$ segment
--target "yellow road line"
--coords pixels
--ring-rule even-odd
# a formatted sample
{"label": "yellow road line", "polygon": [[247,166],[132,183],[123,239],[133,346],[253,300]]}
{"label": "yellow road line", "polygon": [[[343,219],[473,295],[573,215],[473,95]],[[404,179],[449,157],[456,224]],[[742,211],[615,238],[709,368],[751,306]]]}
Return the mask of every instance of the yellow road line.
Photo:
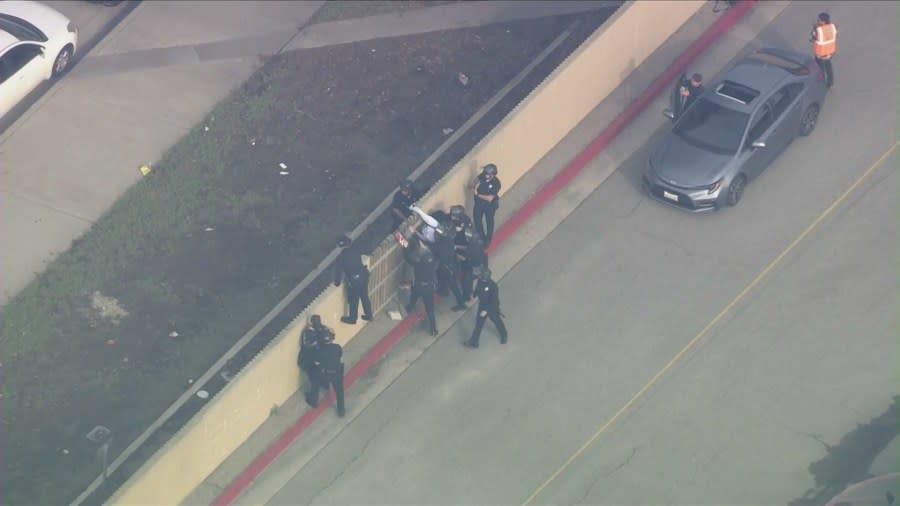
{"label": "yellow road line", "polygon": [[647,392],[664,375],[733,308],[753,289],[802,241],[826,218],[865,180],[873,173],[878,166],[900,146],[900,141],[894,144],[880,157],[838,198],[784,250],[744,288],[741,292],[659,371],[623,406],[603,425],[544,482],[529,496],[522,506],[527,506],[551,483],[561,474],[586,450],[617,420]]}

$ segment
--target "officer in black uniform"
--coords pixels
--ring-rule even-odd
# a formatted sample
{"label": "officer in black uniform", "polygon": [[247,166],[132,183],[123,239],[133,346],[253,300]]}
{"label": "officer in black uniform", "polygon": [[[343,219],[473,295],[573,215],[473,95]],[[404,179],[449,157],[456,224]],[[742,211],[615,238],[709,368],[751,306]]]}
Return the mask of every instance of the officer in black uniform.
{"label": "officer in black uniform", "polygon": [[405,309],[408,313],[412,313],[419,298],[422,298],[429,321],[431,336],[438,336],[434,306],[434,296],[436,285],[437,261],[434,255],[424,243],[413,236],[410,240],[404,254],[407,261],[414,267],[414,280],[411,289],[410,300]]}
{"label": "officer in black uniform", "polygon": [[479,279],[476,289],[476,295],[479,301],[478,310],[475,327],[471,337],[464,345],[474,348],[478,348],[480,336],[484,322],[487,318],[491,319],[500,335],[500,340],[501,344],[506,344],[508,337],[507,330],[502,320],[502,313],[500,307],[499,290],[498,286],[491,278],[491,271],[486,268],[482,268],[479,274]]}
{"label": "officer in black uniform", "polygon": [[362,320],[371,321],[373,317],[371,303],[368,293],[369,273],[361,260],[361,255],[352,244],[350,238],[345,236],[340,239],[338,244],[342,249],[335,264],[334,273],[334,286],[340,286],[342,279],[346,277],[347,292],[349,311],[349,315],[341,318],[341,322],[349,324],[355,324],[357,320],[359,303],[362,302],[364,314]]}
{"label": "officer in black uniform", "polygon": [[462,291],[464,301],[468,301],[473,294],[472,291],[474,282],[477,274],[481,269],[488,268],[488,257],[485,251],[483,242],[479,235],[470,229],[468,229],[465,234],[466,240],[466,247],[465,251],[466,267],[462,271]]}
{"label": "officer in black uniform", "polygon": [[[464,206],[460,205],[453,205],[450,209],[449,215],[453,226],[454,246],[458,263],[458,273],[463,276],[469,269],[466,253],[468,242],[466,238],[466,231],[472,229],[472,223],[470,218],[466,215]],[[471,291],[467,292],[463,288],[463,300],[467,301]]]}
{"label": "officer in black uniform", "polygon": [[401,185],[394,195],[391,207],[391,215],[393,222],[392,229],[397,229],[412,213],[410,206],[415,202],[416,198],[414,191],[412,181],[406,180]]}
{"label": "officer in black uniform", "polygon": [[462,311],[466,308],[462,294],[457,280],[458,262],[454,245],[454,236],[452,223],[448,219],[435,228],[435,237],[434,252],[438,262],[437,276],[438,295],[447,296],[451,291],[456,299],[456,305],[451,310],[456,311]]}
{"label": "officer in black uniform", "polygon": [[345,415],[344,392],[344,365],[342,361],[342,347],[334,342],[334,333],[327,333],[323,338],[322,343],[315,355],[315,363],[317,371],[311,391],[306,396],[306,402],[312,407],[318,407],[319,388],[333,387],[336,395],[337,413],[341,418]]}
{"label": "officer in black uniform", "polygon": [[306,377],[305,383],[308,387],[307,393],[311,392],[313,388],[317,383],[315,377],[318,373],[318,368],[315,363],[317,353],[326,335],[333,335],[333,331],[322,324],[321,319],[319,315],[312,315],[309,320],[308,324],[301,333],[301,345],[297,360],[297,364]]}
{"label": "officer in black uniform", "polygon": [[500,180],[497,177],[497,168],[495,164],[489,164],[484,166],[473,187],[473,192],[475,196],[474,203],[474,211],[473,215],[475,224],[479,233],[484,240],[485,244],[489,244],[492,238],[494,230],[494,216],[499,206],[499,193],[501,186]]}

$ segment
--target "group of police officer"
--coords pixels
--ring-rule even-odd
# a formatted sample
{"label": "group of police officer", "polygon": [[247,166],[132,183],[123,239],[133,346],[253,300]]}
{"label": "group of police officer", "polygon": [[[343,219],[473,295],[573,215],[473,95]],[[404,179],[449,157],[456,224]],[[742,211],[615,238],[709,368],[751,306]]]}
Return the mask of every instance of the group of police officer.
{"label": "group of police officer", "polygon": [[[423,219],[422,229],[410,225],[405,231],[396,231],[395,236],[404,251],[404,258],[413,268],[410,298],[406,307],[407,313],[413,312],[420,298],[425,308],[431,335],[438,335],[434,304],[434,295],[448,296],[452,293],[455,299],[454,311],[463,311],[474,297],[478,302],[475,326],[472,334],[464,345],[477,349],[485,320],[490,319],[498,331],[501,344],[507,344],[508,333],[503,321],[498,285],[491,278],[486,250],[494,233],[494,216],[499,206],[499,191],[501,187],[495,164],[485,166],[471,187],[474,197],[474,221],[468,217],[464,205],[452,205],[448,212],[438,211],[428,214],[414,204],[418,198],[410,181],[404,182],[394,196],[391,211],[395,229],[415,212]],[[334,331],[322,324],[320,315],[312,315],[301,336],[301,348],[297,360],[298,365],[307,378],[306,402],[313,407],[318,406],[320,390],[333,387],[336,395],[338,416],[345,416],[342,350],[334,341]],[[334,268],[334,285],[346,284],[348,303],[348,315],[341,317],[341,322],[351,325],[357,323],[359,304],[363,306],[363,320],[370,321],[373,317],[368,291],[369,272],[362,262],[360,253],[348,237],[342,237],[338,243],[341,250]]]}
{"label": "group of police officer", "polygon": [[[497,167],[493,164],[486,165],[471,187],[474,195],[474,223],[466,214],[464,205],[451,206],[448,213],[440,210],[428,214],[412,203],[402,202],[410,212],[418,214],[423,222],[422,229],[410,226],[405,234],[401,231],[394,234],[404,251],[405,260],[413,267],[410,299],[406,307],[408,313],[413,312],[420,298],[425,308],[431,334],[438,335],[434,305],[434,294],[449,296],[452,292],[456,303],[452,310],[462,312],[473,297],[478,299],[478,311],[474,330],[466,345],[477,349],[484,321],[489,318],[494,324],[504,345],[507,341],[508,334],[502,319],[498,285],[491,279],[486,248],[492,238],[494,226],[494,215],[499,205],[500,182],[497,176]],[[412,186],[406,183],[399,193]],[[395,195],[395,204],[400,200]]]}

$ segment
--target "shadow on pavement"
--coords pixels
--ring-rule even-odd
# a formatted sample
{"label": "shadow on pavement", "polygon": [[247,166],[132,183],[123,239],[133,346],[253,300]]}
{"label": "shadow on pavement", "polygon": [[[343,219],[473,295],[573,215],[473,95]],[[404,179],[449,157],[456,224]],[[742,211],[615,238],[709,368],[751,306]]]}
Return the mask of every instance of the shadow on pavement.
{"label": "shadow on pavement", "polygon": [[806,492],[803,497],[793,500],[788,506],[822,505],[840,493],[848,486],[872,477],[870,470],[875,459],[900,432],[900,396],[895,396],[892,403],[885,412],[845,435],[836,446],[826,445],[828,454],[820,460],[810,464],[809,469],[816,481],[816,487]]}

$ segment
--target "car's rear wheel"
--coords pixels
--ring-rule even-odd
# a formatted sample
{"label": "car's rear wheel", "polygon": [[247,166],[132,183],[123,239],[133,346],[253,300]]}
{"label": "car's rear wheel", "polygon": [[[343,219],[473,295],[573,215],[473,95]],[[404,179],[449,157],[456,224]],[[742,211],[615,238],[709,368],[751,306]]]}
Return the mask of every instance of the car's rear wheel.
{"label": "car's rear wheel", "polygon": [[819,112],[819,107],[815,104],[810,106],[805,110],[801,120],[800,129],[800,136],[809,136],[815,128]]}
{"label": "car's rear wheel", "polygon": [[52,75],[53,77],[57,77],[65,73],[69,68],[73,54],[73,49],[71,45],[66,45],[58,54],[53,64]]}
{"label": "car's rear wheel", "polygon": [[726,203],[730,206],[736,206],[742,198],[747,181],[746,175],[740,174],[733,179],[727,190],[726,199]]}

